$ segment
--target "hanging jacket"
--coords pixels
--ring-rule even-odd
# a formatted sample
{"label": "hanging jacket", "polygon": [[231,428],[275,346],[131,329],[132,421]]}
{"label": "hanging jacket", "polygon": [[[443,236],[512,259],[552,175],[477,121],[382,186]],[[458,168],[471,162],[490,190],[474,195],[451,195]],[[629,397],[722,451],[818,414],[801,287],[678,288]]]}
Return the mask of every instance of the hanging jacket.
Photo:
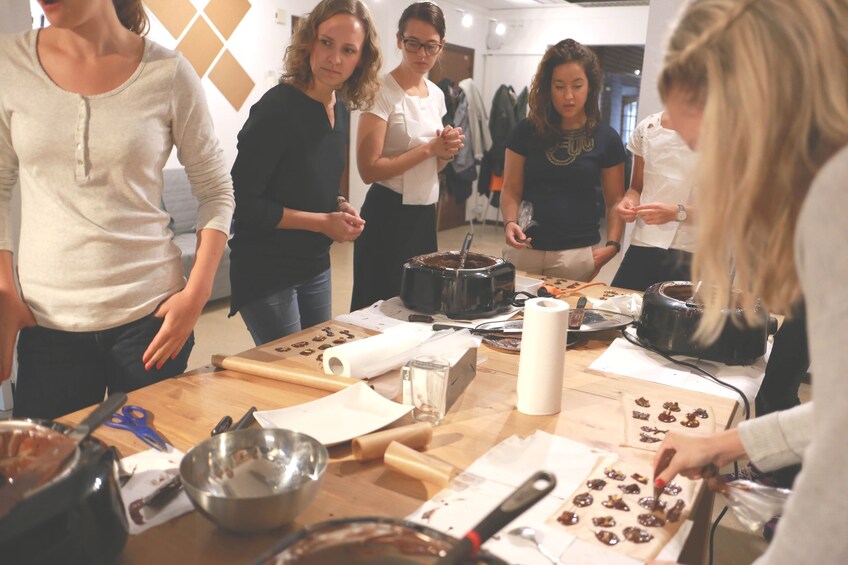
{"label": "hanging jacket", "polygon": [[492,141],[489,128],[489,115],[484,104],[482,95],[471,78],[466,78],[458,84],[459,88],[464,92],[468,105],[469,129],[467,132],[471,137],[471,145],[475,159],[482,159],[484,153],[490,149],[492,145]]}

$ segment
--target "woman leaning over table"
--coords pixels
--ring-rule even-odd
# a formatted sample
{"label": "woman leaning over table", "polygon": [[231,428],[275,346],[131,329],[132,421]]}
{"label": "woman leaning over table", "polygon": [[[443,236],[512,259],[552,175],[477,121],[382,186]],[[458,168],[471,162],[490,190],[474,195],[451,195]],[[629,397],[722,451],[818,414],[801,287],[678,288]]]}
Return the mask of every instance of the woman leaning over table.
{"label": "woman leaning over table", "polygon": [[[848,424],[848,381],[843,374],[848,363],[848,303],[839,299],[848,278],[848,224],[844,216],[848,203],[848,41],[848,4],[843,0],[808,0],[800,3],[781,0],[697,0],[688,6],[672,34],[660,82],[661,93],[677,132],[700,154],[697,177],[699,234],[694,260],[694,276],[713,292],[701,293],[706,307],[700,334],[713,339],[725,324],[722,310],[734,294],[751,311],[759,298],[769,309],[786,312],[801,294],[805,296],[813,379],[813,402],[740,423],[739,427],[704,438],[669,432],[656,458],[675,448],[669,467],[656,478],[660,486],[680,474],[697,479],[706,464],[721,466],[746,456],[763,472],[804,462],[773,539],[758,564],[841,563],[848,561],[848,498],[839,494],[841,473],[848,467],[848,451],[844,439]],[[734,267],[737,292],[730,288]]]}
{"label": "woman leaning over table", "polygon": [[370,106],[378,88],[377,74],[381,61],[375,27],[366,6],[359,0],[322,0],[296,30],[285,56],[285,71],[278,85],[267,92],[252,108],[239,137],[237,158],[232,171],[237,202],[231,260],[232,301],[231,316],[239,311],[257,346],[331,319],[330,244],[355,240],[365,225],[355,209],[340,194],[340,183],[346,168],[349,109]]}
{"label": "woman leaning over table", "polygon": [[[232,186],[197,75],[180,53],[163,48],[142,36],[148,24],[141,0],[44,0],[40,3],[51,26],[0,40],[0,225],[0,379],[9,377],[14,339],[20,329],[18,348],[19,369],[14,400],[14,416],[54,418],[101,401],[105,392],[130,391],[184,372],[193,343],[192,330],[211,291],[213,278],[226,241],[233,208]],[[172,240],[168,213],[162,209],[163,167],[175,145],[199,204],[197,257],[188,281],[184,279],[179,250]],[[18,271],[22,299],[16,291],[12,264],[9,201],[19,176],[22,208]]]}
{"label": "woman leaning over table", "polygon": [[[597,58],[592,50],[571,39],[566,39],[549,48],[540,63],[531,85],[529,100],[529,117],[518,124],[508,138],[501,203],[505,221],[505,257],[519,269],[532,273],[588,281],[619,251],[624,221],[612,210],[624,193],[624,147],[618,135],[611,127],[600,123],[599,94],[601,87],[601,69]],[[607,234],[605,246],[598,246],[600,216],[595,188],[600,184],[606,208]],[[534,224],[525,233],[519,224],[519,208],[522,201],[532,203]]]}
{"label": "woman leaning over table", "polygon": [[460,128],[442,127],[442,118],[447,112],[443,92],[425,77],[436,62],[445,42],[445,20],[441,9],[432,2],[419,2],[406,7],[398,22],[397,45],[403,56],[401,63],[383,78],[380,92],[373,106],[361,115],[357,135],[357,160],[360,173],[365,182],[372,183],[362,208],[362,216],[368,223],[361,238],[355,243],[353,292],[351,309],[355,310],[399,294],[403,264],[410,257],[436,251],[436,205],[439,195],[438,172],[456,155],[464,140]]}

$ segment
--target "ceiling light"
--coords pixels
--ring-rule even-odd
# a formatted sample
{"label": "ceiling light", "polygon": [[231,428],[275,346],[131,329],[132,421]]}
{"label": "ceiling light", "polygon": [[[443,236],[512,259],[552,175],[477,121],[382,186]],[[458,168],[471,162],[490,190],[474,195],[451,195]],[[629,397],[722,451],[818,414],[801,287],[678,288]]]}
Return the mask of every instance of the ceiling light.
{"label": "ceiling light", "polygon": [[640,69],[636,69],[633,71],[634,75],[639,76],[641,74],[641,70]]}
{"label": "ceiling light", "polygon": [[495,29],[495,33],[500,36],[504,35],[506,31],[506,26],[504,23],[500,22],[496,25]]}
{"label": "ceiling light", "polygon": [[473,16],[469,13],[464,13],[461,19],[461,23],[463,27],[468,28],[472,26],[473,22]]}

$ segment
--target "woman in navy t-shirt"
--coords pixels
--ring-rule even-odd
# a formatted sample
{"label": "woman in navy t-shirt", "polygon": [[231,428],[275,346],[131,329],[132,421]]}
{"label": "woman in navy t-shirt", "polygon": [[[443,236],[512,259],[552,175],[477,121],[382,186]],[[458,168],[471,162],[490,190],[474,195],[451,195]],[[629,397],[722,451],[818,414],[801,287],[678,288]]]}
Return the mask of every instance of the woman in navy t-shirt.
{"label": "woman in navy t-shirt", "polygon": [[[597,57],[590,49],[571,39],[566,39],[547,49],[531,85],[528,118],[518,124],[507,141],[504,184],[501,201],[505,220],[505,240],[508,246],[503,256],[521,270],[532,273],[588,281],[619,251],[624,226],[620,217],[611,211],[624,193],[624,147],[618,135],[610,126],[599,123],[600,114],[598,101],[601,84],[601,72]],[[602,186],[607,213],[607,236],[605,245],[599,246],[600,211],[597,203],[596,188]],[[523,200],[532,204],[534,226],[519,225],[519,206]]]}

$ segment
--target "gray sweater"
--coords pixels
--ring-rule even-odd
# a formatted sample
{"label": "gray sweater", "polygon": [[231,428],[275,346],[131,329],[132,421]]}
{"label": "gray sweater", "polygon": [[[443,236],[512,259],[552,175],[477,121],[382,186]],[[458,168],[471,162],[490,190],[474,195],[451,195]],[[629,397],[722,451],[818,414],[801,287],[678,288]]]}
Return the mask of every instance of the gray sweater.
{"label": "gray sweater", "polygon": [[37,31],[0,38],[0,230],[0,249],[12,250],[9,209],[12,188],[20,178],[22,210],[18,271],[22,294],[40,326],[69,331],[101,330],[128,323],[152,313],[160,302],[182,289],[185,283],[178,248],[168,227],[170,216],[162,207],[163,168],[174,146],[191,182],[192,191],[199,202],[197,229],[211,228],[228,234],[234,203],[228,167],[214,132],[200,80],[188,62],[178,53],[146,40],[142,62],[130,79],[110,92],[88,97],[63,90],[48,77],[38,61],[36,50]]}
{"label": "gray sweater", "polygon": [[799,564],[848,563],[848,497],[844,492],[845,474],[848,469],[848,445],[845,440],[848,430],[848,379],[844,372],[848,366],[848,301],[844,297],[848,272],[848,222],[845,217],[848,204],[848,145],[829,160],[816,177],[800,212],[795,243],[796,263],[805,297],[811,363],[814,376],[814,401],[786,411],[775,413],[740,424],[739,432],[746,451],[756,466],[765,471],[803,462],[803,468],[793,487],[794,493],[788,503],[774,539],[757,564]]}

